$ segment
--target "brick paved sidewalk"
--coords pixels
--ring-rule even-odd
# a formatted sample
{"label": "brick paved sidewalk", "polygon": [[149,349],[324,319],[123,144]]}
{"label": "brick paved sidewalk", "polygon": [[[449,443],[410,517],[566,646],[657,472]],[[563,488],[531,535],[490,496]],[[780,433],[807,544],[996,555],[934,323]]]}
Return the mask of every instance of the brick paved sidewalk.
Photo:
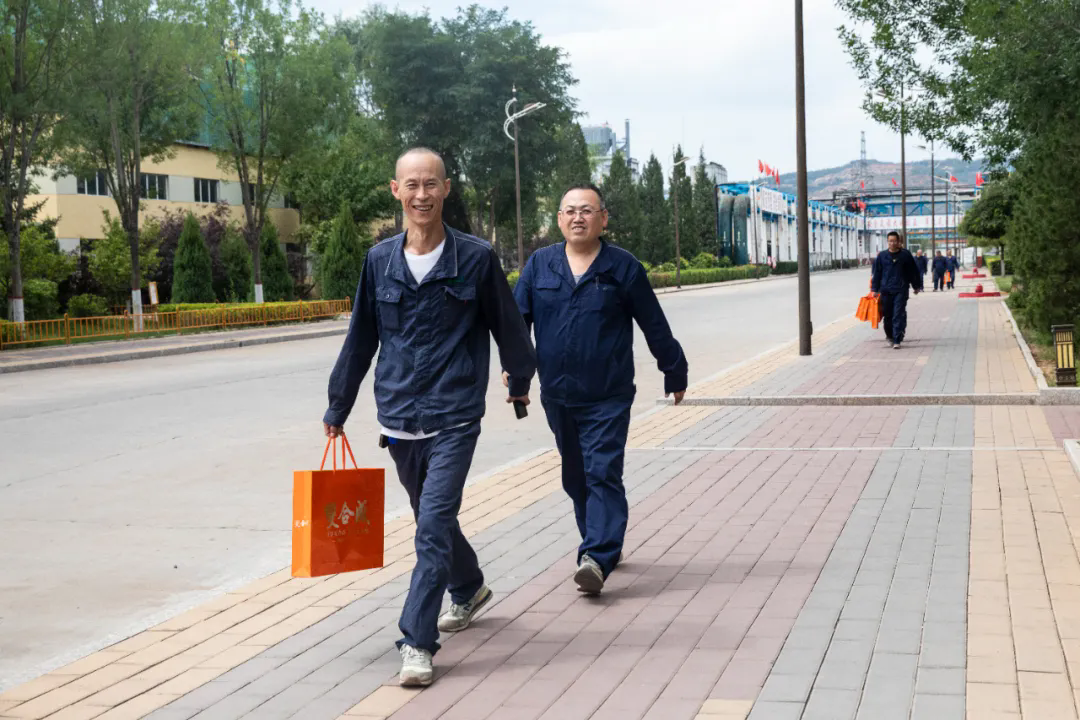
{"label": "brick paved sidewalk", "polygon": [[[1080,424],[1076,407],[964,406],[807,407],[663,407],[633,422],[625,476],[632,510],[625,559],[599,599],[578,596],[570,579],[577,534],[569,502],[560,489],[558,454],[549,451],[469,486],[460,518],[498,598],[468,631],[448,638],[436,658],[437,682],[423,692],[396,688],[395,624],[412,568],[411,522],[388,523],[386,568],[313,580],[290,579],[286,570],[0,696],[0,717],[113,718],[504,718],[718,720],[927,718],[932,720],[1077,718],[1080,689],[1080,482],[1060,445]],[[901,352],[886,348],[879,330],[842,322],[819,331],[812,359],[781,349],[693,388],[696,394],[887,392],[1028,392],[1035,385],[1015,367],[1019,351],[996,301],[930,295],[913,300],[911,343]],[[880,392],[873,379],[889,376]]]}

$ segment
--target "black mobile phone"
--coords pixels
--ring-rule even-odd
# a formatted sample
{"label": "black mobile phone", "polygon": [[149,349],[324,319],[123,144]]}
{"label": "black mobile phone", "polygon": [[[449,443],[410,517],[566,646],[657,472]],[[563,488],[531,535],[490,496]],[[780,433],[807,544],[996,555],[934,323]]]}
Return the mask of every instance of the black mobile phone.
{"label": "black mobile phone", "polygon": [[522,419],[527,417],[528,413],[527,406],[520,401],[514,400],[513,405],[514,409],[517,419]]}

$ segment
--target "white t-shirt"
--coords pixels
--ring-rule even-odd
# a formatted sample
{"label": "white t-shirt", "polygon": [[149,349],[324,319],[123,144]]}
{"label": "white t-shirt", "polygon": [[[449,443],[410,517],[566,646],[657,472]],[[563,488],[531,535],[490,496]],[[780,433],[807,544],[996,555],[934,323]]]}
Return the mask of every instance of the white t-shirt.
{"label": "white t-shirt", "polygon": [[[419,285],[432,270],[443,253],[445,244],[445,240],[430,252],[422,255],[412,253],[406,248],[404,252],[405,261],[410,272]],[[383,435],[396,439],[411,440],[419,440],[436,436],[440,431],[411,433],[405,431],[390,429],[383,427],[381,431]]]}

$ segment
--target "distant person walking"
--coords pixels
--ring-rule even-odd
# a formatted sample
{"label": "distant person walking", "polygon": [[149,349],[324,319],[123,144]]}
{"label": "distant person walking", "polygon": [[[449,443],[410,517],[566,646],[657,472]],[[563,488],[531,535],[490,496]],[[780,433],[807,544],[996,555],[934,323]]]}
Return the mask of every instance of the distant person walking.
{"label": "distant person walking", "polygon": [[918,250],[915,260],[921,275],[925,276],[928,268],[929,262],[928,258],[924,254],[922,250]]}
{"label": "distant person walking", "polygon": [[932,266],[932,271],[934,287],[934,291],[944,290],[944,281],[946,272],[948,268],[948,263],[946,258],[942,255],[941,251],[937,251]]}
{"label": "distant person walking", "polygon": [[953,255],[951,250],[947,252],[947,261],[949,277],[948,288],[954,290],[957,271],[959,270],[959,260]]}
{"label": "distant person walking", "polygon": [[888,249],[880,252],[875,260],[872,273],[871,290],[879,298],[883,325],[886,336],[894,349],[900,349],[905,335],[907,320],[906,308],[910,288],[917,294],[923,290],[923,279],[913,255],[904,248],[899,233],[893,231],[888,234]]}

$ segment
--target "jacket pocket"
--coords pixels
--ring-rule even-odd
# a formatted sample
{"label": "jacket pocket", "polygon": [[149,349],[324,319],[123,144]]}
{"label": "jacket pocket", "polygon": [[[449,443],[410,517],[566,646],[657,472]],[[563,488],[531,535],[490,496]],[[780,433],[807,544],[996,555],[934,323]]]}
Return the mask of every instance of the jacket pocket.
{"label": "jacket pocket", "polygon": [[590,310],[598,311],[607,313],[615,311],[618,307],[619,303],[618,298],[618,290],[617,285],[601,282],[595,278],[589,282],[594,287],[582,289],[587,293],[584,303],[584,307]]}
{"label": "jacket pocket", "polygon": [[376,295],[379,319],[384,329],[391,330],[400,330],[402,323],[402,301],[403,293],[401,288],[391,287],[379,288]]}
{"label": "jacket pocket", "polygon": [[454,327],[465,321],[475,312],[476,300],[476,288],[472,286],[462,286],[446,285],[444,295],[443,318],[446,327]]}

